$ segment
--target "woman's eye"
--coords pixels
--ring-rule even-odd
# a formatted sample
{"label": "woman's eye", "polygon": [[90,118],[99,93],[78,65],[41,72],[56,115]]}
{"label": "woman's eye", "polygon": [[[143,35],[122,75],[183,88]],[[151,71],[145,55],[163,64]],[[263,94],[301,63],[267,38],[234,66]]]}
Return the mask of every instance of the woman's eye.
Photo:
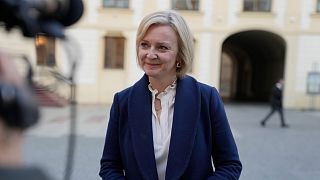
{"label": "woman's eye", "polygon": [[139,44],[141,45],[140,46],[143,48],[147,48],[148,46],[148,44],[143,42]]}
{"label": "woman's eye", "polygon": [[164,46],[159,46],[159,49],[163,51],[166,50],[168,50],[168,47]]}

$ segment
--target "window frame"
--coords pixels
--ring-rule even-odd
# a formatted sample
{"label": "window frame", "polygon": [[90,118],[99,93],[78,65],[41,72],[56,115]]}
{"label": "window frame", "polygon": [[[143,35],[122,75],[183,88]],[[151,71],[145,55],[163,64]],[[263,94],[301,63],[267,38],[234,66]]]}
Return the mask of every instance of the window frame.
{"label": "window frame", "polygon": [[39,66],[46,66],[51,67],[56,66],[56,56],[55,52],[56,46],[56,38],[48,36],[47,36],[44,34],[37,34],[35,39],[36,57],[36,64]]}
{"label": "window frame", "polygon": [[[272,0],[244,0],[243,3],[243,12],[271,12],[272,10]],[[261,3],[266,3],[266,7],[267,6],[265,9],[261,7],[263,5],[258,5]],[[251,3],[251,5],[249,4],[245,4],[247,3]]]}
{"label": "window frame", "polygon": [[[171,5],[172,9],[178,10],[191,11],[199,11],[200,5],[200,0],[171,0]],[[177,7],[177,5],[179,5],[180,3],[180,7]],[[192,6],[193,7],[188,7],[188,6]],[[193,4],[194,3],[196,4]]]}
{"label": "window frame", "polygon": [[[112,8],[127,9],[129,8],[130,1],[128,0],[103,0],[102,3],[102,7],[105,8]],[[124,3],[123,5],[120,3]]]}
{"label": "window frame", "polygon": [[126,38],[123,36],[111,36],[108,35],[104,36],[104,54],[103,69],[124,69],[124,65],[125,57]]}

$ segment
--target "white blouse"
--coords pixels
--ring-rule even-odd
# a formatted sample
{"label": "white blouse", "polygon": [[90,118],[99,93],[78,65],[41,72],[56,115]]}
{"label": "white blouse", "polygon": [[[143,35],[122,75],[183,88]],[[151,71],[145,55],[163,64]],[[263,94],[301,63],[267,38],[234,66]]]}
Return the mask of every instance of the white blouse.
{"label": "white blouse", "polygon": [[[157,169],[158,175],[159,180],[165,180],[166,169],[169,150],[173,118],[174,106],[176,90],[176,81],[174,81],[173,84],[169,85],[165,90],[157,95],[158,90],[152,88],[150,83],[149,85],[149,89],[152,93],[152,126],[153,136],[154,150]],[[156,98],[160,99],[161,103],[161,109],[160,118],[157,117],[156,109],[155,104],[155,100]]]}

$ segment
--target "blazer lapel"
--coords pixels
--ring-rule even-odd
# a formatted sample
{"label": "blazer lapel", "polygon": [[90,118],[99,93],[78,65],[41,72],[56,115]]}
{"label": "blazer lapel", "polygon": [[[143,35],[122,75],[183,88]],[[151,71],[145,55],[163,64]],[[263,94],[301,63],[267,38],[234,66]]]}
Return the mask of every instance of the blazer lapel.
{"label": "blazer lapel", "polygon": [[152,108],[151,104],[152,98],[148,88],[148,78],[145,74],[133,87],[130,95],[129,96],[128,105],[129,103],[128,109],[129,117],[128,117],[131,129],[132,138],[132,142],[135,156],[141,173],[144,179],[154,180],[158,179],[155,159],[153,143],[152,126]]}
{"label": "blazer lapel", "polygon": [[179,179],[184,172],[189,162],[193,148],[196,132],[196,125],[198,120],[200,116],[200,91],[198,86],[197,81],[192,78],[187,76],[188,77],[183,78],[177,82],[177,86],[176,93],[174,109],[173,123],[172,128],[170,145],[167,165],[166,172],[166,179]]}

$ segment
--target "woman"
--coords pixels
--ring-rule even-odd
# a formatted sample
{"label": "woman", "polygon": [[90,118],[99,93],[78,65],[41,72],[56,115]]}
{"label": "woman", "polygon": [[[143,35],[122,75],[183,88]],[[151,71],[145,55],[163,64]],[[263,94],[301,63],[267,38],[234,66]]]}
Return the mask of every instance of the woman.
{"label": "woman", "polygon": [[136,48],[139,65],[146,74],[132,86],[116,94],[112,105],[101,164],[100,175],[104,180],[117,179],[131,179],[136,180],[145,179],[149,180],[180,179],[192,179],[196,180],[207,179],[238,179],[242,168],[235,143],[227,119],[221,99],[216,89],[198,82],[186,74],[191,65],[194,53],[193,44],[193,37],[184,19],[174,11],[159,11],[146,16],[142,21],[137,31]]}

